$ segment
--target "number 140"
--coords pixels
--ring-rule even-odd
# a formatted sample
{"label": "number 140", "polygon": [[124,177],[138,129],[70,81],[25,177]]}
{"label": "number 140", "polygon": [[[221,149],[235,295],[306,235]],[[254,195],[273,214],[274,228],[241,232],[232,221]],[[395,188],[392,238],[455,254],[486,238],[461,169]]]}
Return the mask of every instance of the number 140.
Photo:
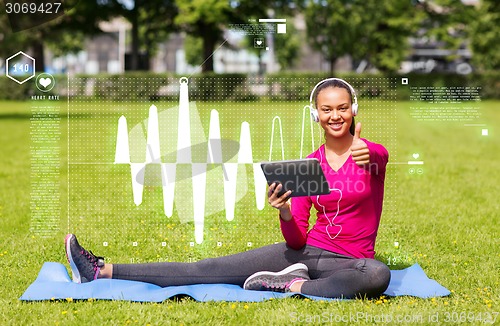
{"label": "number 140", "polygon": [[13,67],[13,72],[29,72],[29,64],[14,64]]}

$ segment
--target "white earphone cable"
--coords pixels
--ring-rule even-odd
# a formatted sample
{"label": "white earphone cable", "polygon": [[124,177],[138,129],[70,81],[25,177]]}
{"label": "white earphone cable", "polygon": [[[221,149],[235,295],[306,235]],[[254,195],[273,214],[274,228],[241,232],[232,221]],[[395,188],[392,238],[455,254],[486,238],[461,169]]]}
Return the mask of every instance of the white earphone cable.
{"label": "white earphone cable", "polygon": [[[328,224],[325,228],[326,233],[327,233],[331,240],[333,240],[339,235],[342,230],[342,226],[334,223],[335,218],[337,217],[340,210],[340,202],[342,198],[342,193],[341,189],[335,188],[329,188],[330,191],[337,191],[341,194],[337,202],[337,208],[336,212],[334,216],[330,221],[330,219],[326,213],[326,211],[325,206],[319,203],[319,195],[316,196],[316,201],[319,206],[321,206],[323,211],[324,215],[328,222]],[[328,228],[334,226],[336,226],[340,228],[339,232],[333,237],[330,233]],[[323,161],[323,156],[320,149],[319,151],[320,155],[320,163],[324,162]],[[325,150],[326,152],[326,147]]]}

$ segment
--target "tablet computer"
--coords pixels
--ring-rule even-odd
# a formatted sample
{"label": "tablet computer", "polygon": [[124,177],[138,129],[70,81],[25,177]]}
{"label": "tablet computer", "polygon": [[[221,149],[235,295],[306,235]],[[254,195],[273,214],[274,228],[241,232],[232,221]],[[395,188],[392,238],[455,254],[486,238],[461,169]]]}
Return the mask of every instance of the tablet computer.
{"label": "tablet computer", "polygon": [[268,162],[262,162],[261,166],[268,184],[270,185],[275,182],[283,185],[283,187],[279,194],[279,196],[283,195],[287,190],[292,190],[290,197],[323,195],[330,193],[328,181],[327,181],[320,164],[317,159],[301,159],[297,160],[278,161]]}

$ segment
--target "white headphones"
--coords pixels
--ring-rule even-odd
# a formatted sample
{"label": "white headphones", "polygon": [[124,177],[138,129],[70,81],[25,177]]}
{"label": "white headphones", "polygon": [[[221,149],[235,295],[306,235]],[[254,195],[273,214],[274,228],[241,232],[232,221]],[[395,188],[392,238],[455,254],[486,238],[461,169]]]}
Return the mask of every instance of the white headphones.
{"label": "white headphones", "polygon": [[[340,209],[340,202],[342,199],[342,191],[341,189],[333,188],[329,188],[330,191],[338,191],[340,195],[340,196],[337,202],[337,210],[335,214],[332,219],[329,218],[326,212],[325,206],[320,203],[319,200],[320,195],[317,195],[316,198],[317,204],[322,207],[323,213],[329,224],[325,226],[325,231],[331,240],[334,240],[342,231],[342,225],[338,224],[335,224],[334,219],[338,216]],[[330,231],[330,227],[338,227],[339,231],[334,236]],[[320,148],[319,152],[320,156],[320,163],[324,162],[323,161],[323,156]]]}
{"label": "white headphones", "polygon": [[310,104],[308,105],[311,115],[312,119],[316,122],[319,122],[319,115],[317,109],[313,103],[314,98],[316,90],[320,85],[326,82],[331,81],[338,81],[342,83],[348,87],[350,89],[352,98],[352,113],[355,117],[357,115],[358,109],[357,97],[354,88],[348,83],[344,80],[339,78],[329,78],[321,81],[315,85],[310,95]]}

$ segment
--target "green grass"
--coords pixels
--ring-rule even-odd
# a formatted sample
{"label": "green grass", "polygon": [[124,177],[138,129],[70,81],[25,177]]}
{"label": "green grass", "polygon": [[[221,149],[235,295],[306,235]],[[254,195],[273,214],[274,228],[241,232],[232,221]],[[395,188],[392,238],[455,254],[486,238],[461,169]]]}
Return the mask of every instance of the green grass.
{"label": "green grass", "polygon": [[[384,211],[377,241],[377,258],[399,269],[418,262],[428,275],[452,291],[450,297],[425,300],[411,297],[385,298],[336,302],[319,302],[293,298],[256,303],[199,303],[189,299],[168,300],[162,304],[101,301],[20,302],[18,298],[35,278],[44,261],[66,262],[62,242],[66,231],[77,232],[85,245],[116,262],[145,261],[185,261],[228,254],[246,250],[248,240],[256,247],[282,240],[275,211],[269,207],[260,212],[255,208],[252,183],[247,184],[247,194],[236,206],[235,221],[227,222],[222,211],[206,218],[205,239],[204,243],[191,248],[188,243],[194,240],[192,223],[183,223],[176,214],[168,220],[162,213],[161,192],[155,187],[147,187],[142,205],[136,208],[132,200],[129,172],[126,166],[70,166],[70,211],[68,219],[68,145],[67,119],[61,118],[60,167],[61,212],[59,229],[44,237],[30,231],[31,221],[30,203],[31,179],[30,129],[31,103],[0,102],[0,141],[2,145],[0,175],[0,321],[0,325],[133,324],[145,325],[236,324],[281,324],[334,321],[354,315],[358,324],[369,324],[382,318],[412,318],[415,323],[428,324],[437,317],[440,323],[485,319],[499,311],[499,251],[498,190],[500,151],[497,130],[500,120],[499,102],[481,102],[481,118],[469,123],[485,123],[490,133],[488,137],[480,136],[481,126],[464,126],[464,122],[419,122],[410,116],[410,102],[391,104],[372,102],[366,104],[358,119],[363,123],[362,136],[384,144],[389,149],[391,163],[408,161],[415,152],[425,162],[423,175],[409,174],[407,164],[391,164],[388,169]],[[204,130],[207,134],[210,109],[219,109],[223,138],[238,140],[241,121],[248,121],[251,127],[254,161],[267,160],[272,116],[280,115],[283,121],[286,158],[297,157],[299,152],[300,122],[298,103],[197,103]],[[71,108],[69,157],[71,162],[113,162],[117,119],[122,114],[128,117],[129,128],[147,118],[148,104],[102,103],[96,108],[88,103],[75,103]],[[157,103],[160,111],[175,104]],[[102,247],[102,239],[110,239],[110,246]],[[132,248],[131,241],[139,241],[142,245]],[[61,113],[65,115],[67,106],[62,102]],[[159,241],[167,241],[167,247],[158,246]],[[245,192],[245,185],[239,185],[238,192]],[[171,150],[162,146],[162,155]],[[223,241],[223,247],[216,246],[217,241]],[[135,155],[145,155],[140,148]],[[395,240],[401,244],[399,248],[394,247]],[[279,158],[276,150],[272,158]]]}

